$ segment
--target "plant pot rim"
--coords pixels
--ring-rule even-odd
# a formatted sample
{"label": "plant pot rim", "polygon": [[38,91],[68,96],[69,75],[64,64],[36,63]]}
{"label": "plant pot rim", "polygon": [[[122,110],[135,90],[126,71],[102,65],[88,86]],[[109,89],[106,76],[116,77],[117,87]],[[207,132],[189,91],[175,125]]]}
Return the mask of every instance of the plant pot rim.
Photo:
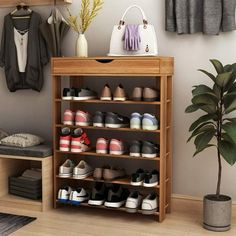
{"label": "plant pot rim", "polygon": [[216,194],[208,194],[204,196],[204,199],[211,200],[209,201],[223,202],[227,202],[232,200],[230,196],[225,195],[221,194],[218,199],[216,196]]}

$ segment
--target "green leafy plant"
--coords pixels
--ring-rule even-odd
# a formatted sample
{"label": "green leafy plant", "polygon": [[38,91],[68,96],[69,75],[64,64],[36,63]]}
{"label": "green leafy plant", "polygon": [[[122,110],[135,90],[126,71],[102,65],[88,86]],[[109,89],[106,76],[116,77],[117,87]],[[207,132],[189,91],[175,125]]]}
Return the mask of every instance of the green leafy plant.
{"label": "green leafy plant", "polygon": [[[67,10],[69,15],[67,19],[67,20],[69,24],[75,32],[84,34],[92,22],[94,18],[98,15],[98,13],[102,8],[104,2],[102,1],[104,0],[93,0],[93,4],[91,8],[90,5],[90,0],[82,0],[81,3],[81,10],[79,14],[74,16],[71,12],[69,8],[67,6]],[[80,17],[80,22],[79,20]]]}
{"label": "green leafy plant", "polygon": [[226,162],[233,166],[236,161],[236,118],[229,115],[236,110],[236,62],[235,64],[223,66],[221,62],[215,59],[210,61],[213,65],[217,74],[215,75],[204,70],[199,70],[209,77],[213,81],[212,86],[208,86],[204,84],[201,84],[193,87],[191,104],[186,108],[185,113],[191,113],[200,110],[204,112],[204,115],[200,116],[197,120],[192,123],[189,129],[191,135],[188,140],[188,143],[193,137],[196,150],[193,157],[207,148],[214,147],[217,149],[218,167],[218,174],[216,194],[217,199],[220,199],[220,194],[222,170],[222,158],[224,158]]}

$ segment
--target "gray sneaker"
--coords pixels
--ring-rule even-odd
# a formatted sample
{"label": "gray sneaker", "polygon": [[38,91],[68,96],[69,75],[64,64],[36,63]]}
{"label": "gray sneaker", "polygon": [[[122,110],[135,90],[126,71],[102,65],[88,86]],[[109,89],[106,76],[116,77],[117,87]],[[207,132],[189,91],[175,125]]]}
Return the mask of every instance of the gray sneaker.
{"label": "gray sneaker", "polygon": [[81,160],[77,166],[75,168],[74,166],[73,173],[73,178],[76,179],[84,179],[93,174],[93,170],[94,171],[92,167],[85,162],[86,161]]}
{"label": "gray sneaker", "polygon": [[73,98],[75,100],[89,100],[97,98],[97,93],[91,90],[86,88],[86,89],[81,88],[83,89],[76,88],[75,90],[75,94]]}
{"label": "gray sneaker", "polygon": [[151,114],[147,113],[146,112],[143,116],[142,123],[142,129],[145,130],[157,130],[159,127],[159,122],[155,116]]}
{"label": "gray sneaker", "polygon": [[143,184],[143,186],[148,187],[156,187],[154,186],[158,185],[159,181],[159,172],[156,170],[152,170],[154,171],[148,172],[146,173],[145,176]]}
{"label": "gray sneaker", "polygon": [[94,116],[93,119],[93,126],[98,127],[104,127],[105,123],[105,119],[106,113],[100,111],[96,111]]}
{"label": "gray sneaker", "polygon": [[143,169],[139,169],[135,172],[137,173],[132,174],[131,178],[131,182],[130,184],[134,186],[141,186],[143,183],[145,176],[145,171]]}
{"label": "gray sneaker", "polygon": [[129,118],[128,118],[124,116],[123,116],[116,114],[118,113],[108,112],[105,119],[105,127],[112,128],[117,128],[128,127],[129,125]]}
{"label": "gray sneaker", "polygon": [[133,141],[132,142],[130,146],[130,156],[135,157],[140,157],[141,155],[141,148],[142,142],[140,141],[135,140]]}
{"label": "gray sneaker", "polygon": [[154,158],[157,157],[158,153],[159,155],[160,149],[159,145],[153,143],[148,141],[143,141],[142,146],[142,148],[141,153],[142,157],[150,158]]}

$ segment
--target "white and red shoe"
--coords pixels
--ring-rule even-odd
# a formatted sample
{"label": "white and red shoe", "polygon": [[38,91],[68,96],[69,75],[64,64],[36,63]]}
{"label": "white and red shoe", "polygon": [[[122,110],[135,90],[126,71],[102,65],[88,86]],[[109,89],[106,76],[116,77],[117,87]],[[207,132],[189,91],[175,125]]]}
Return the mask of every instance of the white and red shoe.
{"label": "white and red shoe", "polygon": [[73,113],[70,109],[66,109],[64,113],[64,117],[63,122],[64,125],[74,125],[74,121],[75,117],[74,111]]}
{"label": "white and red shoe", "polygon": [[109,145],[109,141],[107,139],[103,138],[98,138],[96,144],[96,153],[105,154],[109,153],[108,152]]}
{"label": "white and red shoe", "polygon": [[78,129],[75,129],[72,135],[71,142],[71,152],[77,153],[84,152],[88,151],[90,148],[89,146],[91,143],[87,136],[87,134],[80,128],[76,128]]}
{"label": "white and red shoe", "polygon": [[60,139],[60,143],[59,145],[60,147],[59,146],[60,151],[69,152],[70,150],[71,137],[71,133],[70,128],[66,127],[65,127],[61,129]]}
{"label": "white and red shoe", "polygon": [[115,139],[111,139],[109,147],[110,152],[108,153],[115,155],[121,155],[125,153],[125,148],[124,144],[121,140]]}
{"label": "white and red shoe", "polygon": [[78,110],[76,113],[75,120],[75,124],[79,126],[88,126],[92,124],[92,120],[91,115],[87,112],[83,112],[85,111]]}

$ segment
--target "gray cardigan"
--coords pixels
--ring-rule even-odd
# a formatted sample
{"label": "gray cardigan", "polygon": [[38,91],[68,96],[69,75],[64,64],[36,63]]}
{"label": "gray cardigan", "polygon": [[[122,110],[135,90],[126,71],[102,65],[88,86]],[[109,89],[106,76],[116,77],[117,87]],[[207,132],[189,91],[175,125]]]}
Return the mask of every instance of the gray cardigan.
{"label": "gray cardigan", "polygon": [[215,35],[219,34],[220,30],[224,32],[231,31],[236,29],[235,22],[235,16],[236,0],[166,0],[166,30],[172,32],[176,32],[179,34],[190,34],[198,32],[203,32],[204,34]]}
{"label": "gray cardigan", "polygon": [[[0,52],[0,66],[5,68],[5,72],[7,83],[8,88],[11,92],[15,92],[17,90],[30,88],[37,91],[40,91],[43,85],[43,66],[49,62],[49,58],[45,42],[39,31],[39,26],[42,22],[39,14],[33,11],[32,13],[29,24],[28,43],[27,52],[27,58],[26,73],[19,73],[17,58],[17,54],[14,39],[14,23],[12,18],[10,14],[6,15],[4,19],[4,24]],[[25,20],[17,20],[16,25],[17,23],[17,28],[25,27],[26,23]]]}

